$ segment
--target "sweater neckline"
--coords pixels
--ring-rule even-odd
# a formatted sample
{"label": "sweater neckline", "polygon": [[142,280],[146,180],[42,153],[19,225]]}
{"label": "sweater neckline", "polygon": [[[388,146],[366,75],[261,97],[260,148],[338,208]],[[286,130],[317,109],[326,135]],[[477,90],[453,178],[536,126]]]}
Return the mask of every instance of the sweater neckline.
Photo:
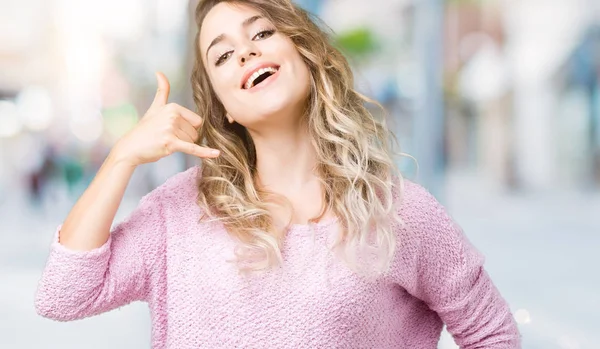
{"label": "sweater neckline", "polygon": [[293,231],[303,232],[312,230],[313,229],[323,229],[328,228],[338,222],[338,218],[337,217],[333,217],[317,222],[318,223],[299,224],[301,223],[295,224],[290,224],[288,230],[292,232]]}

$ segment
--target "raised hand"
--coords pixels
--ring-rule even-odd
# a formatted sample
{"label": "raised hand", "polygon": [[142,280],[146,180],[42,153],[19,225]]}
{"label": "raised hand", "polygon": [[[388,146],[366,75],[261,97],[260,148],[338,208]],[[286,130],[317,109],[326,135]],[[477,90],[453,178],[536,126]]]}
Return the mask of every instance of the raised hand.
{"label": "raised hand", "polygon": [[135,166],[145,163],[154,162],[175,152],[182,152],[202,158],[209,157],[216,157],[220,154],[218,150],[202,147],[196,144],[198,137],[198,131],[202,125],[203,118],[190,110],[175,103],[168,103],[170,88],[168,79],[161,73],[156,73],[158,84],[158,89],[153,102],[148,110],[135,128],[118,141],[113,150],[122,159]]}

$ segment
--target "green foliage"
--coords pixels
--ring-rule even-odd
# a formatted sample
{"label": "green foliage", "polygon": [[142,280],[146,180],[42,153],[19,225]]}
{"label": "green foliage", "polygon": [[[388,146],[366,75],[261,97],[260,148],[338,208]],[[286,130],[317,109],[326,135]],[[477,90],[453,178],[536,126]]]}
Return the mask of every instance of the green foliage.
{"label": "green foliage", "polygon": [[356,58],[364,57],[373,53],[377,50],[378,44],[372,32],[368,28],[360,27],[340,34],[334,38],[334,42],[344,53]]}

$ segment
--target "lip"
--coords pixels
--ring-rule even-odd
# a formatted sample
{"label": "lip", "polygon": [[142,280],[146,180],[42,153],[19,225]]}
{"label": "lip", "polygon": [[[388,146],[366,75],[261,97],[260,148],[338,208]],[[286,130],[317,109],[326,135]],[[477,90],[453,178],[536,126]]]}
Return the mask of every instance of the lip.
{"label": "lip", "polygon": [[278,71],[280,67],[281,66],[272,62],[263,62],[252,67],[247,70],[246,71],[242,77],[240,84],[241,88],[245,90],[244,86],[246,82],[251,76],[252,74],[262,68],[271,67],[277,67]]}

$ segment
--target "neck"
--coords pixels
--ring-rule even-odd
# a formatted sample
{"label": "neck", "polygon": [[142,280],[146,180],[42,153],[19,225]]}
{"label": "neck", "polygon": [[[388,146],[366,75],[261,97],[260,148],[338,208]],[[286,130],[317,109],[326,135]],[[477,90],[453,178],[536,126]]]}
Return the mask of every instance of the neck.
{"label": "neck", "polygon": [[314,171],[316,164],[316,153],[311,143],[306,124],[296,124],[284,129],[280,128],[269,130],[261,130],[261,132],[251,132],[257,155],[256,165],[259,183],[265,188],[285,195],[297,192],[307,184],[313,182],[316,178]]}

